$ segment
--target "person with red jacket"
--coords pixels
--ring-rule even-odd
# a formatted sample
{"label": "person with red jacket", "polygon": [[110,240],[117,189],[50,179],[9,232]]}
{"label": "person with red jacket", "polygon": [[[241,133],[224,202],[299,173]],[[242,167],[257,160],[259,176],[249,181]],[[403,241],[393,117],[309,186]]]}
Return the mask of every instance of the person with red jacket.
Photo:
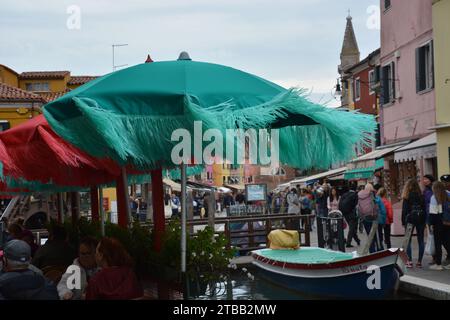
{"label": "person with red jacket", "polygon": [[143,297],[143,291],[132,268],[133,263],[131,258],[121,243],[117,239],[105,237],[100,241],[96,249],[96,261],[101,270],[94,275],[89,281],[86,291],[86,300],[129,300]]}
{"label": "person with red jacket", "polygon": [[390,237],[391,231],[391,226],[393,222],[393,210],[391,202],[387,199],[387,192],[385,188],[380,188],[378,192],[378,194],[380,197],[386,209],[386,222],[384,226],[383,225],[384,240],[387,247],[389,250],[391,247],[391,241]]}

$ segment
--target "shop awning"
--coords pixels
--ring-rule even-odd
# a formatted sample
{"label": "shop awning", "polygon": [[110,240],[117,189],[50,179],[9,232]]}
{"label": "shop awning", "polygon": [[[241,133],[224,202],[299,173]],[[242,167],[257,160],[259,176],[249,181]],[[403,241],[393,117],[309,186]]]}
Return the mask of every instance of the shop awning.
{"label": "shop awning", "polygon": [[344,179],[347,180],[352,180],[369,179],[374,175],[375,171],[379,169],[384,167],[384,160],[385,159],[381,158],[375,161],[375,165],[370,167],[364,168],[358,168],[349,170],[344,173]]}
{"label": "shop awning", "polygon": [[180,192],[181,192],[181,185],[178,183],[170,179],[166,178],[163,179],[163,184],[167,185],[168,186],[173,190],[171,191]]}
{"label": "shop awning", "polygon": [[437,137],[436,132],[425,137],[407,145],[395,151],[395,162],[399,162],[414,161],[418,159],[418,158],[422,158],[427,159],[437,157],[436,146]]}
{"label": "shop awning", "polygon": [[300,179],[294,180],[290,182],[291,187],[292,186],[301,185],[303,186],[308,185],[325,178],[330,178],[341,175],[343,173],[347,170],[347,167],[343,167],[341,168],[331,170],[318,174]]}
{"label": "shop awning", "polygon": [[351,166],[349,167],[358,168],[368,168],[372,167],[376,165],[376,161],[393,152],[401,147],[402,146],[397,146],[389,147],[375,150],[360,157],[359,157],[351,162]]}
{"label": "shop awning", "polygon": [[232,185],[228,184],[223,185],[228,188],[236,190],[241,191],[245,190],[245,184],[236,184]]}

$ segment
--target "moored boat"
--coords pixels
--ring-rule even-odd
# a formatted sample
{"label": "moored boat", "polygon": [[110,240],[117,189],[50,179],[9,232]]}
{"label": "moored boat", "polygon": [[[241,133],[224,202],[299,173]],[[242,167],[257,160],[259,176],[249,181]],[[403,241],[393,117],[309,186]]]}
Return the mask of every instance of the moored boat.
{"label": "moored boat", "polygon": [[304,247],[298,250],[283,250],[265,249],[252,251],[253,264],[259,268],[261,276],[277,284],[290,289],[315,296],[356,299],[379,299],[387,296],[396,288],[400,277],[404,275],[407,258],[405,252],[401,249],[390,249],[359,257],[357,253],[346,253],[311,247]]}

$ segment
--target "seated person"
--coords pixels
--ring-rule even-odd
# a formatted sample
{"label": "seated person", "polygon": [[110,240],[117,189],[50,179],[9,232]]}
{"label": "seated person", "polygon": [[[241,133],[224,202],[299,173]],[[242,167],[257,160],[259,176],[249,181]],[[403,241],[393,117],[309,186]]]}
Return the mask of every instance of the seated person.
{"label": "seated person", "polygon": [[24,241],[15,239],[8,242],[5,246],[2,259],[3,265],[3,271],[0,275],[0,300],[58,300],[58,295],[55,286],[48,281],[41,273],[37,272],[30,268],[31,252],[30,246]]}
{"label": "seated person", "polygon": [[67,268],[67,266],[72,264],[73,260],[76,256],[73,249],[69,246],[66,240],[67,236],[65,229],[61,226],[55,226],[49,230],[49,237],[47,242],[41,247],[37,250],[32,262],[33,265],[42,270],[47,267],[51,267],[55,266]]}
{"label": "seated person", "polygon": [[21,234],[20,236],[20,240],[22,240],[26,242],[29,245],[31,249],[31,255],[33,258],[35,254],[39,247],[36,243],[35,240],[33,233],[30,230],[24,229]]}
{"label": "seated person", "polygon": [[[91,237],[86,237],[80,241],[79,250],[79,255],[68,268],[62,277],[57,287],[60,299],[65,300],[79,300],[83,298],[89,280],[98,270],[95,257],[96,249],[98,241]],[[71,280],[71,277],[74,273],[73,269],[74,266],[78,267],[80,271],[80,288],[69,289],[68,285]]]}
{"label": "seated person", "polygon": [[14,239],[20,239],[23,231],[24,230],[22,226],[20,224],[16,223],[13,223],[8,226],[8,231],[9,239],[8,237],[7,241]]}
{"label": "seated person", "polygon": [[133,263],[131,258],[123,246],[118,240],[111,238],[103,238],[98,245],[96,251],[96,258],[97,264],[101,269],[89,281],[86,291],[86,300],[126,300],[135,299],[143,297],[143,291],[132,268]]}

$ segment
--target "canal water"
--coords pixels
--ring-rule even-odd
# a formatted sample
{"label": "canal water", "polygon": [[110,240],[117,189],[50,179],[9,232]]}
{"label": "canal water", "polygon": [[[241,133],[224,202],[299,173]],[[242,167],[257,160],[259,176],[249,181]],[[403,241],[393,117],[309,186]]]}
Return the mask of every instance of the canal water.
{"label": "canal water", "polygon": [[[214,290],[207,289],[207,294],[196,298],[199,300],[321,300],[321,298],[306,295],[279,286],[259,276],[257,270],[253,268],[249,271],[254,278],[253,280],[249,278],[247,272],[236,272],[231,275],[231,283],[232,290],[227,290],[227,282],[218,283]],[[424,298],[402,292],[398,292],[388,297],[385,300],[425,300]],[[212,290],[215,295],[210,295]]]}

